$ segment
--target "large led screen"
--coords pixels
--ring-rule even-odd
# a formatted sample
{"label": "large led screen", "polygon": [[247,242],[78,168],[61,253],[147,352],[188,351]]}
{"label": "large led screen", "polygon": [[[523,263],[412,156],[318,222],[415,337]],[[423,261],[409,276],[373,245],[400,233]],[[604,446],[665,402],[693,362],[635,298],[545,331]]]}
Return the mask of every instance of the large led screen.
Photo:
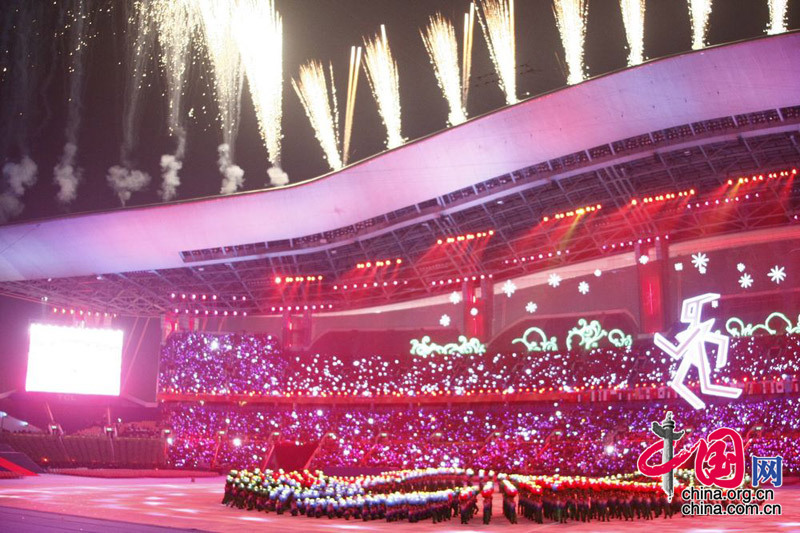
{"label": "large led screen", "polygon": [[70,327],[42,324],[31,324],[30,329],[30,342],[26,383],[26,391],[100,395],[120,395],[121,362],[123,335],[121,330]]}

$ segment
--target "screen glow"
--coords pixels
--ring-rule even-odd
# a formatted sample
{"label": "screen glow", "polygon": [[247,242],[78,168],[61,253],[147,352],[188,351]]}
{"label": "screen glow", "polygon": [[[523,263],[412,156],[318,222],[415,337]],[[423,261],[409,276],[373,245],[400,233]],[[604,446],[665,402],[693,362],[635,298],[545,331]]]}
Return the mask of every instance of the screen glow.
{"label": "screen glow", "polygon": [[30,329],[30,342],[26,383],[26,392],[48,392],[78,394],[109,395],[119,396],[120,390],[121,362],[123,335],[121,330],[70,327],[42,324],[31,324]]}

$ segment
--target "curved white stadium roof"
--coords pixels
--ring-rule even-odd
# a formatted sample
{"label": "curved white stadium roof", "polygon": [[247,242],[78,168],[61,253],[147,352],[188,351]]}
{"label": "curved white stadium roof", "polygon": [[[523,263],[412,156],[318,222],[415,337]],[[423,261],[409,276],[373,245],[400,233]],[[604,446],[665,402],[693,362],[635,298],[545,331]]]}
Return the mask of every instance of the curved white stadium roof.
{"label": "curved white stadium roof", "polygon": [[0,282],[183,267],[180,251],[286,239],[310,235],[349,225],[446,194],[496,176],[580,150],[657,130],[702,120],[800,104],[800,34],[793,33],[723,46],[659,60],[598,78],[517,104],[353,165],[341,171],[316,180],[284,188],[207,199],[81,215],[10,225],[0,228]]}

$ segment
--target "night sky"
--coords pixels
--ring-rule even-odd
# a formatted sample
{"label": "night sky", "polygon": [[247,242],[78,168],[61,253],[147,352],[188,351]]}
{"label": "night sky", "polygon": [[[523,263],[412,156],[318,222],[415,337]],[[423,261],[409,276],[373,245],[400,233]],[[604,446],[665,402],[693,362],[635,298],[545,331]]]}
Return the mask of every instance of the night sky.
{"label": "night sky", "polygon": [[[84,173],[77,200],[67,209],[58,205],[52,170],[60,155],[65,138],[67,84],[65,39],[54,37],[61,9],[50,0],[0,0],[0,161],[17,161],[24,150],[38,164],[38,181],[22,198],[25,208],[18,221],[67,213],[119,208],[119,200],[106,183],[106,169],[118,163],[122,136],[122,110],[126,73],[123,69],[126,9],[122,1],[94,0],[94,35],[87,51],[85,94],[77,160]],[[276,0],[284,22],[284,66],[283,167],[294,183],[323,174],[328,170],[320,148],[289,81],[301,64],[311,59],[334,62],[340,105],[344,98],[350,46],[361,44],[362,37],[377,32],[381,23],[386,24],[388,37],[399,68],[404,137],[412,140],[445,128],[447,111],[418,32],[437,10],[455,23],[459,40],[468,0]],[[518,92],[521,99],[555,89],[565,84],[562,50],[550,0],[516,0]],[[189,122],[188,145],[177,200],[216,195],[222,182],[215,162],[221,134],[215,119],[216,105],[211,96],[208,73],[193,69],[185,102],[195,112]],[[134,164],[154,177],[147,190],[133,194],[129,207],[160,202],[156,192],[160,184],[159,157],[174,150],[165,122],[166,99],[162,97],[163,83],[159,70],[154,70],[156,81],[144,93]],[[627,54],[623,26],[617,1],[595,0],[589,4],[585,60],[590,77],[625,67]],[[653,59],[690,50],[690,25],[687,3],[681,0],[647,0],[644,55]],[[716,0],[709,24],[708,43],[714,45],[763,35],[769,18],[767,0]],[[258,190],[266,185],[267,153],[258,134],[254,110],[245,82],[235,162],[245,169],[245,190]],[[471,91],[467,109],[470,118],[498,108],[504,103],[480,28],[475,26]],[[362,70],[356,106],[351,162],[382,151],[386,135]],[[35,5],[42,15],[26,39],[17,39],[21,29],[16,10],[24,1]],[[26,86],[28,111],[23,116],[9,107],[19,103],[19,86]],[[800,26],[798,2],[789,3],[789,28]],[[13,60],[21,40],[31,47],[26,61],[19,63]]]}

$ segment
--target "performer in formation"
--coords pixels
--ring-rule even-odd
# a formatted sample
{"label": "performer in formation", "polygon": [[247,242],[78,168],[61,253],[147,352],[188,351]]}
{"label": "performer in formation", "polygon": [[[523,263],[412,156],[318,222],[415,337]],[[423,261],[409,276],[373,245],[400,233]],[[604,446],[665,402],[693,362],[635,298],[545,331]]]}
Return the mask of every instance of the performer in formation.
{"label": "performer in formation", "polygon": [[222,504],[237,508],[312,518],[400,521],[415,523],[427,520],[437,523],[458,517],[462,524],[468,524],[478,512],[478,498],[482,497],[482,520],[489,525],[492,515],[492,499],[496,489],[503,497],[503,514],[510,523],[517,523],[517,512],[529,520],[542,524],[545,520],[558,522],[620,519],[625,520],[671,517],[680,507],[680,497],[669,502],[657,483],[643,483],[630,480],[632,476],[604,478],[511,475],[451,468],[432,468],[389,472],[380,475],[342,478],[305,470],[301,472],[232,470],[227,477]]}
{"label": "performer in formation", "polygon": [[489,524],[491,520],[492,510],[492,502],[494,489],[494,485],[493,481],[488,481],[484,486],[481,492],[481,496],[483,497],[483,524]]}
{"label": "performer in formation", "polygon": [[607,521],[611,519],[632,520],[636,518],[649,520],[661,516],[668,519],[680,510],[679,498],[674,498],[671,503],[656,484],[621,481],[598,480],[589,478],[574,478],[512,475],[511,479],[519,491],[519,512],[528,519],[542,524],[546,520],[565,523],[569,520],[588,522],[592,520]]}

